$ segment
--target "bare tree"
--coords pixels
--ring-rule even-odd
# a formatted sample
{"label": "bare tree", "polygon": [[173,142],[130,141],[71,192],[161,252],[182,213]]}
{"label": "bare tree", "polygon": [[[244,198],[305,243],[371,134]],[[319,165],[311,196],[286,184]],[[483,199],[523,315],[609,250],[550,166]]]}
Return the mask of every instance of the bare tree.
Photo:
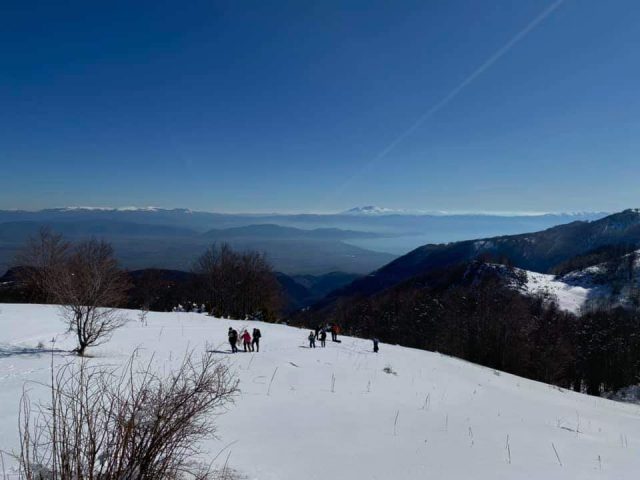
{"label": "bare tree", "polygon": [[210,310],[217,315],[239,318],[249,317],[257,319],[269,320],[273,319],[281,307],[282,301],[280,287],[271,266],[263,253],[252,251],[238,252],[233,250],[227,243],[214,244],[197,259],[194,265],[194,271],[200,280],[200,294]]}
{"label": "bare tree", "polygon": [[26,394],[22,398],[20,425],[21,444],[20,459],[21,472],[26,480],[88,480],[99,479],[154,480],[203,479],[213,478],[213,473],[197,464],[200,440],[215,435],[215,415],[232,400],[238,391],[237,382],[225,365],[206,352],[199,359],[189,352],[178,369],[163,377],[153,373],[150,363],[140,369],[134,365],[133,356],[125,367],[117,368],[70,363],[60,368],[52,378],[50,404],[33,406]]}
{"label": "bare tree", "polygon": [[61,304],[69,331],[75,334],[77,341],[76,353],[82,357],[88,347],[100,345],[109,339],[114,330],[122,326],[126,320],[115,308],[126,301],[126,294],[129,287],[128,278],[118,266],[111,244],[93,239],[78,243],[66,260],[65,265],[53,279],[49,287],[56,301]]}
{"label": "bare tree", "polygon": [[52,302],[56,300],[50,287],[53,279],[58,277],[63,268],[70,251],[71,245],[61,235],[54,232],[48,227],[42,227],[36,236],[30,237],[25,246],[18,254],[15,260],[19,279],[38,301]]}
{"label": "bare tree", "polygon": [[55,234],[48,229],[40,230],[39,236],[31,240],[17,259],[22,263],[24,280],[45,297],[47,301],[61,305],[69,331],[73,333],[77,340],[76,353],[82,357],[89,346],[97,346],[109,339],[114,330],[123,325],[125,319],[115,308],[125,302],[129,284],[128,278],[119,267],[110,243],[93,239],[81,242],[73,245],[65,241],[62,236]]}

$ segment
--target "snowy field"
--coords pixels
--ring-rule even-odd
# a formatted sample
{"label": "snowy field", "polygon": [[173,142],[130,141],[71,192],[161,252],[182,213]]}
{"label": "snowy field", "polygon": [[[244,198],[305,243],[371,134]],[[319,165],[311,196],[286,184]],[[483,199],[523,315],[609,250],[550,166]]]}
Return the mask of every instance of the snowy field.
{"label": "snowy field", "polygon": [[[160,369],[178,361],[188,348],[204,350],[207,342],[217,350],[227,351],[226,334],[228,327],[258,326],[263,334],[261,353],[219,354],[238,373],[242,394],[229,412],[219,418],[219,440],[212,440],[205,445],[213,457],[218,454],[249,479],[263,480],[316,479],[477,479],[481,480],[516,479],[637,479],[640,471],[640,407],[577,394],[433,353],[383,344],[379,354],[372,353],[370,341],[344,337],[341,344],[327,342],[327,348],[306,349],[307,331],[285,326],[222,320],[191,313],[149,313],[147,327],[137,321],[137,312],[128,311],[131,322],[117,333],[110,343],[91,351],[95,362],[115,363],[125,361],[134,349],[139,348],[141,360],[153,354]],[[64,329],[56,307],[0,304],[0,448],[8,452],[17,448],[17,406],[25,382],[47,382],[52,355],[38,352],[34,347],[57,337],[56,347],[72,348],[72,340],[59,333]],[[62,353],[55,356],[56,364],[74,359]],[[47,393],[31,383],[32,397]],[[384,373],[387,366],[395,373]]]}

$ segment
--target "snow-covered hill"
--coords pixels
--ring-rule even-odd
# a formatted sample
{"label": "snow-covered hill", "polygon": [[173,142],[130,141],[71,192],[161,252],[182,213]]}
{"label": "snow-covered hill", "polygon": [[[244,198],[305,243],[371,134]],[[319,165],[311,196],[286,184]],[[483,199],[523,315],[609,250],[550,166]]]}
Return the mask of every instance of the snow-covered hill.
{"label": "snow-covered hill", "polygon": [[[218,420],[220,439],[208,442],[206,448],[223,462],[230,451],[229,463],[249,479],[264,480],[313,479],[512,479],[636,479],[640,470],[640,407],[586,396],[488,369],[439,354],[382,344],[380,353],[372,354],[370,341],[345,337],[340,344],[328,342],[327,348],[306,349],[306,331],[285,326],[214,319],[203,315],[186,313],[149,313],[147,327],[137,321],[137,312],[127,311],[132,321],[115,335],[111,342],[94,350],[94,362],[121,363],[138,347],[141,361],[153,354],[159,368],[177,361],[187,348],[205,349],[208,341],[216,350],[227,351],[226,332],[228,327],[259,326],[264,334],[261,353],[219,354],[224,360],[230,362],[240,378],[242,393],[235,406]],[[63,329],[56,307],[0,304],[0,449],[17,449],[17,404],[26,382],[47,382],[51,355],[37,352],[36,345],[57,336],[56,347],[71,347],[72,339],[59,335]],[[29,383],[32,398],[45,394],[42,387]],[[61,354],[54,357],[56,364],[75,359]]]}

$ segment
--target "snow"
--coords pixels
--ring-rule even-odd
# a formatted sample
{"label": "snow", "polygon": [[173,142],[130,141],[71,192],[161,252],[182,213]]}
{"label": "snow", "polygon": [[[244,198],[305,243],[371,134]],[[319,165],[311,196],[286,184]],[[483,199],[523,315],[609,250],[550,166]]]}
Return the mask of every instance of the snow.
{"label": "snow", "polygon": [[[506,281],[507,286],[526,295],[541,296],[555,301],[560,309],[579,314],[589,300],[614,300],[619,304],[624,304],[625,300],[624,295],[612,296],[612,289],[607,283],[597,279],[602,275],[603,265],[597,265],[574,271],[560,277],[556,276],[513,267],[509,267],[499,264],[487,264],[488,268],[498,272]],[[486,246],[478,241],[475,248],[482,248]]]}
{"label": "snow", "polygon": [[[582,395],[475,365],[440,354],[383,344],[375,355],[370,341],[344,337],[341,344],[327,342],[327,348],[305,349],[308,331],[281,325],[216,319],[195,313],[148,313],[146,327],[139,322],[136,311],[123,311],[132,321],[116,333],[110,343],[92,350],[92,362],[121,363],[138,347],[142,362],[153,354],[159,369],[176,362],[187,348],[202,350],[211,342],[215,350],[227,351],[226,334],[228,327],[259,327],[263,333],[261,353],[219,354],[238,374],[242,392],[235,405],[218,419],[220,439],[208,441],[205,447],[223,463],[230,451],[229,464],[249,479],[264,480],[313,479],[477,479],[481,480],[520,479],[636,479],[640,468],[640,406]],[[36,344],[57,338],[56,348],[71,348],[73,339],[60,334],[63,330],[57,307],[52,306],[0,304],[0,448],[10,451],[18,448],[17,417],[19,399],[26,381],[34,399],[47,394],[36,382],[46,382],[50,373],[51,353],[37,353]],[[55,354],[55,364],[76,360],[69,355]],[[268,395],[269,382],[276,373]],[[387,366],[395,373],[384,373]],[[556,458],[555,447],[563,465]]]}
{"label": "snow", "polygon": [[369,216],[395,215],[426,216],[485,216],[508,217],[541,217],[545,216],[562,217],[571,217],[589,221],[599,219],[611,214],[607,212],[592,212],[588,211],[564,212],[524,211],[509,211],[505,210],[499,211],[461,210],[454,211],[448,210],[433,210],[410,208],[396,209],[371,205],[352,208],[339,213],[340,215]]}
{"label": "snow", "polygon": [[[62,207],[54,209],[60,211],[92,211],[115,212],[149,212],[168,211],[172,211],[169,209],[164,209],[160,207],[152,206],[147,206],[139,207],[135,206],[115,207],[106,207],[84,206],[69,206],[67,207]],[[184,209],[172,209],[176,210],[188,212],[188,210]]]}
{"label": "snow", "polygon": [[[515,268],[513,277],[517,277],[521,274],[526,274],[526,282],[512,281],[510,285],[523,293],[533,295],[542,295],[555,297],[560,308],[577,314],[586,306],[588,301],[596,303],[603,302],[623,307],[634,306],[632,297],[635,293],[634,288],[640,281],[640,249],[632,254],[628,254],[621,257],[620,262],[625,265],[629,255],[634,255],[633,272],[633,281],[628,280],[625,272],[623,280],[625,284],[619,291],[615,292],[611,285],[616,281],[616,273],[607,272],[608,268],[606,263],[598,264],[570,272],[562,276],[546,274]],[[504,269],[504,267],[494,264],[494,268]]]}
{"label": "snow", "polygon": [[534,295],[552,295],[557,301],[559,308],[574,313],[578,313],[587,300],[593,293],[594,287],[591,288],[580,285],[576,285],[570,284],[558,279],[553,275],[539,273],[526,270],[527,280],[524,286],[527,293]]}
{"label": "snow", "polygon": [[373,215],[371,216],[380,215],[387,215],[400,214],[405,213],[401,210],[397,210],[389,208],[384,207],[380,207],[372,205],[367,205],[369,206],[356,207],[343,212],[341,213],[344,215]]}

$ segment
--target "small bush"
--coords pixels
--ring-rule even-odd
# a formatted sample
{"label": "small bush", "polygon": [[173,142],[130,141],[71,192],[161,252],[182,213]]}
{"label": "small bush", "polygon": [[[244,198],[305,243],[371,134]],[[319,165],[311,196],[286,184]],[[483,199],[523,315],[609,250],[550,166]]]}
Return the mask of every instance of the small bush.
{"label": "small bush", "polygon": [[390,374],[397,375],[397,371],[396,373],[391,366],[392,365],[388,365],[384,367],[383,370],[385,373]]}
{"label": "small bush", "polygon": [[225,365],[216,360],[208,353],[197,359],[189,352],[178,369],[163,377],[154,373],[149,363],[143,368],[136,367],[132,358],[124,367],[116,368],[89,365],[86,361],[61,367],[53,377],[50,389],[50,403],[33,407],[27,395],[23,396],[20,415],[21,450],[20,455],[21,474],[25,480],[147,480],[212,479],[218,474],[199,467],[196,461],[201,453],[198,446],[202,439],[215,435],[214,415],[232,400],[237,392],[237,383]]}

